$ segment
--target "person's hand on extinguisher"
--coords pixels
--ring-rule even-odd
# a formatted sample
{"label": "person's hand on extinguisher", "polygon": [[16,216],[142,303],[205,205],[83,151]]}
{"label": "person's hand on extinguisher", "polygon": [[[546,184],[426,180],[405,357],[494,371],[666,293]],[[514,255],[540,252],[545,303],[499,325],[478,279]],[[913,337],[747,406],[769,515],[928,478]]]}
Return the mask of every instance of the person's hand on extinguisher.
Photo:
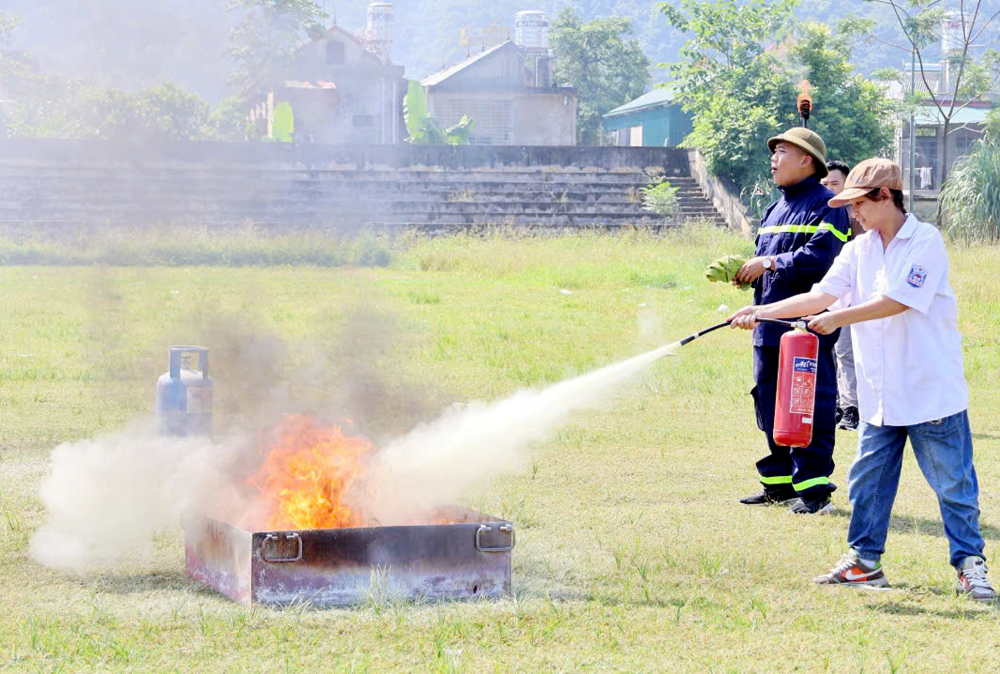
{"label": "person's hand on extinguisher", "polygon": [[844,323],[840,319],[840,312],[834,311],[832,312],[825,312],[821,314],[803,317],[803,320],[807,322],[808,329],[820,335],[827,335],[832,333],[839,328],[843,327]]}
{"label": "person's hand on extinguisher", "polygon": [[804,316],[810,330],[818,334],[825,335],[851,323],[895,314],[905,309],[887,306],[890,304],[904,306],[885,297],[870,301],[860,306],[828,312],[823,311],[836,301],[836,297],[817,291],[811,291],[775,303],[747,306],[732,314],[727,320],[732,327],[750,330],[758,326],[758,318],[785,319]]}
{"label": "person's hand on extinguisher", "polygon": [[760,308],[752,305],[743,308],[737,311],[726,319],[732,328],[740,328],[746,330],[753,330],[757,325],[757,312]]}
{"label": "person's hand on extinguisher", "polygon": [[[827,335],[844,326],[837,312],[825,312],[818,315],[805,316],[802,320],[807,321],[808,329],[819,335]],[[761,307],[755,306],[748,306],[739,310],[727,319],[731,327],[752,330],[758,326],[758,313],[761,313]]]}

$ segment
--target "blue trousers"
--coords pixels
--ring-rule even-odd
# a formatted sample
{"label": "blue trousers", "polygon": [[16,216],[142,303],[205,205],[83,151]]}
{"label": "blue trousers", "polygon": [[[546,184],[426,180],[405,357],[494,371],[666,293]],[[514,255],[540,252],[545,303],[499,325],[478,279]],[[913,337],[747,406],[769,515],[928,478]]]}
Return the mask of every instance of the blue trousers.
{"label": "blue trousers", "polygon": [[836,339],[821,339],[817,365],[817,384],[812,443],[805,448],[791,448],[775,444],[773,437],[774,417],[779,359],[779,346],[755,346],[753,367],[755,386],[751,393],[754,399],[758,425],[766,436],[770,453],[756,463],[764,487],[778,487],[791,485],[799,496],[812,500],[820,499],[836,489],[830,478],[834,469],[835,418],[837,399],[836,368],[833,349]]}
{"label": "blue trousers", "polygon": [[878,561],[884,552],[892,508],[898,487],[905,442],[909,438],[920,469],[937,497],[946,535],[949,542],[951,564],[957,567],[969,556],[983,557],[984,541],[979,528],[978,483],[973,461],[973,447],[967,411],[946,418],[905,427],[875,426],[864,422],[860,423],[858,454],[849,471],[848,490],[852,511],[848,532],[848,544],[864,559]]}

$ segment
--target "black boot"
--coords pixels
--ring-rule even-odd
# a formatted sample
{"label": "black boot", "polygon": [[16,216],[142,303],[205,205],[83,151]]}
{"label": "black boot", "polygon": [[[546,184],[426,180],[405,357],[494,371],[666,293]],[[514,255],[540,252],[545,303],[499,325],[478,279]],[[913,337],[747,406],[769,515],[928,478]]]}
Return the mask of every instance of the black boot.
{"label": "black boot", "polygon": [[759,493],[740,499],[740,503],[747,505],[769,505],[782,503],[796,498],[796,493],[790,485],[784,485],[776,487],[765,486]]}
{"label": "black boot", "polygon": [[858,408],[852,406],[845,409],[843,415],[838,424],[838,428],[845,430],[857,430],[859,422],[859,413]]}
{"label": "black boot", "polygon": [[798,498],[790,505],[790,512],[794,514],[825,514],[832,512],[833,508],[830,497],[827,493],[818,499],[812,499]]}

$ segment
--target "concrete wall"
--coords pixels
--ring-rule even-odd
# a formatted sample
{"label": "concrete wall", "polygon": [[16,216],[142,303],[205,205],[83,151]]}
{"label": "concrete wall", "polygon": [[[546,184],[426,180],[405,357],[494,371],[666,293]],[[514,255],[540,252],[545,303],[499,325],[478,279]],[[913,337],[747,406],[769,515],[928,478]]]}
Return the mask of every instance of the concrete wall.
{"label": "concrete wall", "polygon": [[[295,124],[295,139],[300,142],[331,144],[389,144],[401,142],[405,136],[402,119],[402,102],[405,95],[405,81],[379,72],[348,72],[337,79],[337,88],[334,92],[318,89],[279,89],[267,98],[270,105],[286,101],[292,105]],[[273,119],[273,112],[271,108],[267,112],[268,119]]]}
{"label": "concrete wall", "polygon": [[[230,165],[245,168],[291,167],[303,170],[347,168],[363,169],[438,167],[445,169],[561,167],[581,169],[604,169],[662,167],[668,177],[689,175],[688,151],[676,148],[623,148],[588,146],[560,147],[505,146],[427,146],[403,144],[398,146],[196,142],[167,143],[156,145],[128,145],[96,141],[76,141],[33,139],[8,139],[0,142],[0,165],[11,171],[18,167],[28,172],[33,167],[47,166],[130,167],[164,166],[205,170],[223,170]],[[13,179],[12,173],[5,180]]]}
{"label": "concrete wall", "polygon": [[[204,227],[212,231],[243,227],[250,223],[263,229],[309,228],[341,231],[370,223],[388,226],[463,227],[499,224],[534,227],[622,226],[671,226],[645,211],[634,195],[649,182],[649,169],[658,169],[703,202],[689,177],[687,153],[664,148],[526,147],[329,146],[281,143],[187,143],[158,146],[124,146],[98,142],[32,141],[0,141],[0,237],[21,240],[36,237],[73,239],[124,227],[135,231],[162,226]],[[716,218],[704,205],[687,203],[683,216]]]}
{"label": "concrete wall", "polygon": [[429,113],[445,127],[458,123],[464,114],[474,119],[473,143],[487,145],[563,146],[575,145],[577,104],[575,93],[541,89],[524,91],[474,91],[442,90],[431,88],[428,98]]}
{"label": "concrete wall", "polygon": [[426,87],[429,113],[445,127],[457,124],[465,114],[475,121],[471,140],[475,144],[498,145],[533,145],[554,146],[575,145],[577,101],[574,89],[535,85],[534,64],[528,64],[524,53],[513,42],[507,42],[495,51],[472,63],[438,83]]}
{"label": "concrete wall", "polygon": [[733,193],[719,180],[711,175],[708,171],[701,153],[697,150],[688,150],[688,155],[691,176],[695,179],[702,191],[711,202],[715,209],[722,217],[730,228],[740,232],[748,237],[754,234],[754,225],[747,213],[747,209],[738,196]]}
{"label": "concrete wall", "polygon": [[577,99],[575,93],[564,93],[556,92],[519,95],[515,98],[514,111],[514,134],[513,145],[539,145],[572,146],[576,144]]}

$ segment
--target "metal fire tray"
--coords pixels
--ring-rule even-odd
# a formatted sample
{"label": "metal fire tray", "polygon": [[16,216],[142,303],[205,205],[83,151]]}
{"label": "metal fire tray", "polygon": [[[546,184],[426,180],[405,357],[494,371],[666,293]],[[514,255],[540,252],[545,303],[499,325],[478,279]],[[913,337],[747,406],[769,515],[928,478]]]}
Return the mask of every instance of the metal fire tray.
{"label": "metal fire tray", "polygon": [[304,601],[316,606],[351,605],[377,592],[404,599],[496,597],[510,591],[511,553],[515,543],[513,523],[456,506],[436,511],[428,520],[453,523],[405,526],[253,532],[207,517],[189,517],[185,522],[186,572],[193,578],[242,604],[258,603],[280,605]]}

